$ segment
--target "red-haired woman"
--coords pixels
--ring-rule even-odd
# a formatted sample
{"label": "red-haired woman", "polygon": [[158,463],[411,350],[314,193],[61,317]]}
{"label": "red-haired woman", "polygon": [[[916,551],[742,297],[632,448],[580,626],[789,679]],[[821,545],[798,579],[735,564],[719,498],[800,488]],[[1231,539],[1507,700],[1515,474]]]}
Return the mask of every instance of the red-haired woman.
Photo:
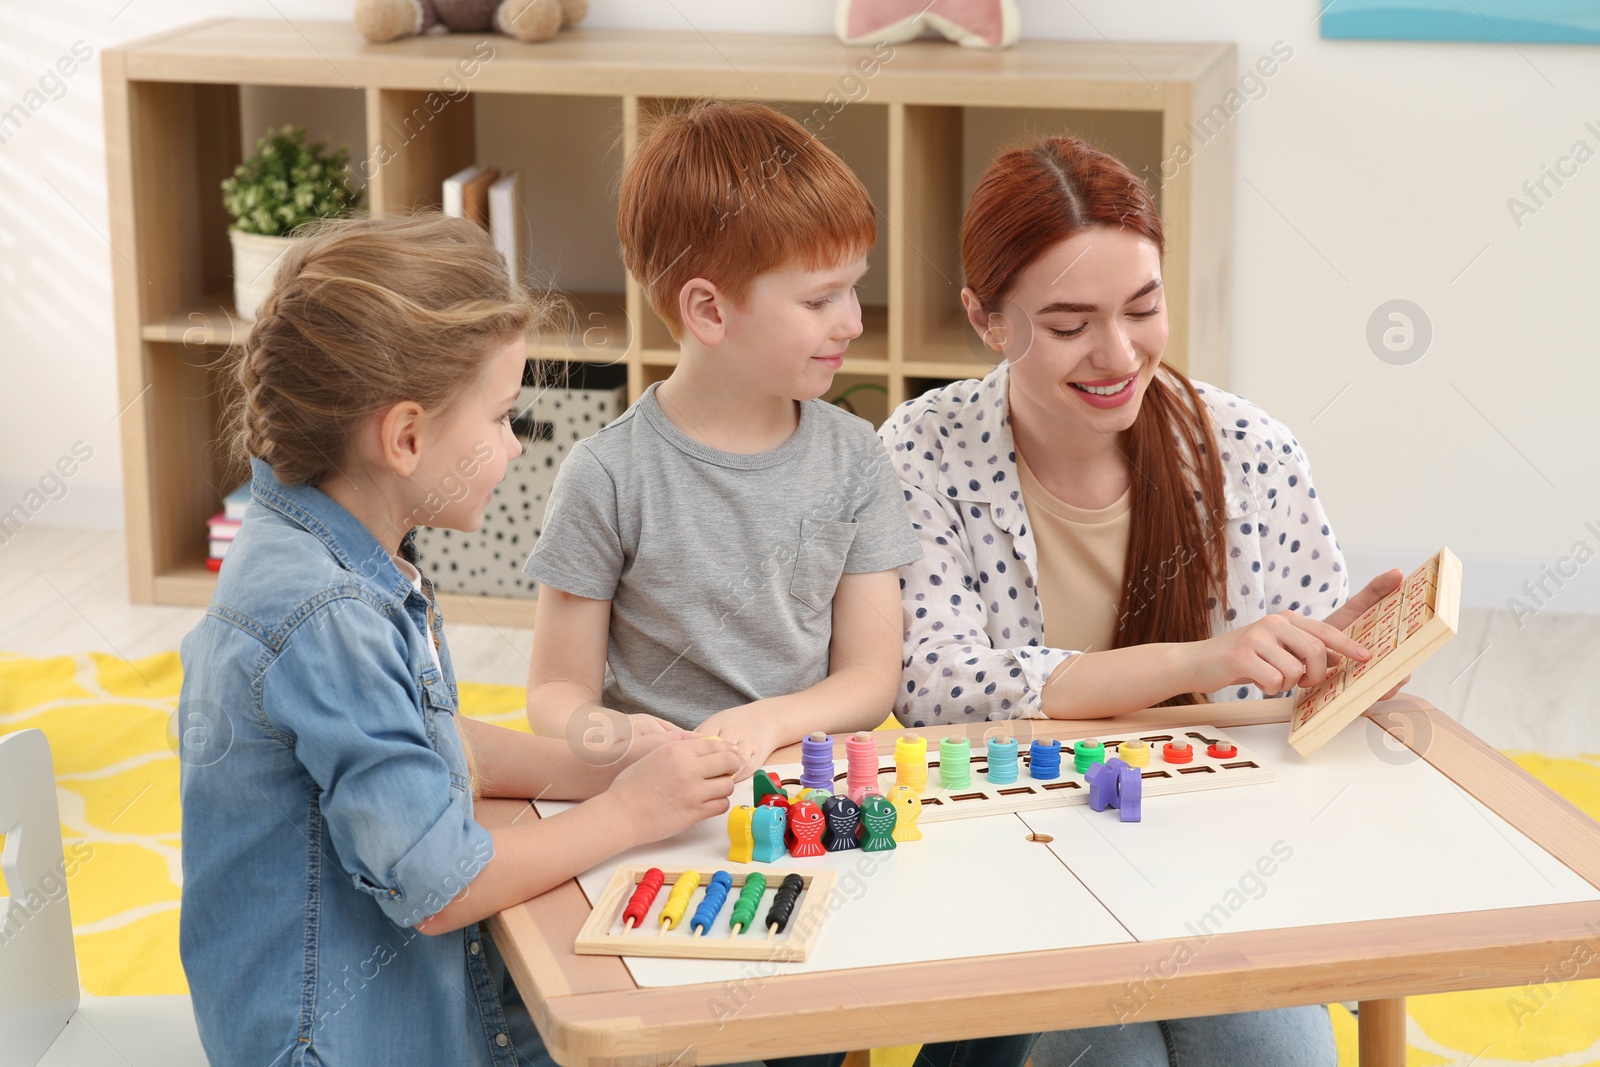
{"label": "red-haired woman", "polygon": [[[1289,429],[1244,399],[1188,378],[1161,362],[1169,330],[1162,287],[1163,230],[1150,192],[1120,161],[1070,137],[1051,137],[1005,152],[984,172],[967,207],[962,236],[966,317],[1000,362],[987,377],[938,388],[895,409],[882,428],[925,554],[901,571],[906,636],[898,718],[912,726],[1016,717],[1086,718],[1129,712],[1166,702],[1240,699],[1319,682],[1341,656],[1370,656],[1340,630],[1403,580],[1397,569],[1377,578],[1352,599],[1341,553],[1311,481],[1307,459]],[[1332,1062],[1332,1038],[1326,1010],[1315,1008],[1050,1034],[1033,1052],[1041,1066],[1065,1040],[1090,1063],[1166,1063],[1184,1051],[1241,1031],[1276,1064]]]}

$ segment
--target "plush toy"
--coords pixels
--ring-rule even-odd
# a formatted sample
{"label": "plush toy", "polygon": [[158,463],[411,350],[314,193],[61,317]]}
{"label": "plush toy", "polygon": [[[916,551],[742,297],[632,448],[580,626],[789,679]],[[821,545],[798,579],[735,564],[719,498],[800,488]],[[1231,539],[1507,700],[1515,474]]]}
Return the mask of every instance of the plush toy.
{"label": "plush toy", "polygon": [[994,49],[1006,48],[1016,42],[1019,32],[1019,20],[1015,0],[836,0],[836,34],[842,42],[853,45],[902,42],[914,39],[929,28],[964,46]]}
{"label": "plush toy", "polygon": [[353,18],[357,28],[369,42],[382,43],[424,33],[437,24],[458,32],[498,32],[523,42],[540,42],[554,36],[559,30],[576,24],[587,15],[588,0],[357,0]]}

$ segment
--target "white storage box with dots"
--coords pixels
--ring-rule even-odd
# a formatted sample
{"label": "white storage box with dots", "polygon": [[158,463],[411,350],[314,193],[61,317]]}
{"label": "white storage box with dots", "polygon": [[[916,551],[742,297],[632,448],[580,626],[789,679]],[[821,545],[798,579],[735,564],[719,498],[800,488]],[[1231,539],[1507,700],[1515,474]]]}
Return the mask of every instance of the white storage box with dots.
{"label": "white storage box with dots", "polygon": [[519,416],[512,424],[523,444],[523,454],[511,463],[486,512],[483,526],[474,533],[424,527],[418,529],[415,541],[422,566],[439,592],[534,598],[538,587],[521,569],[542,530],[545,510],[557,469],[573,444],[590,436],[618,416],[626,408],[626,389],[592,390],[524,388],[518,401]]}

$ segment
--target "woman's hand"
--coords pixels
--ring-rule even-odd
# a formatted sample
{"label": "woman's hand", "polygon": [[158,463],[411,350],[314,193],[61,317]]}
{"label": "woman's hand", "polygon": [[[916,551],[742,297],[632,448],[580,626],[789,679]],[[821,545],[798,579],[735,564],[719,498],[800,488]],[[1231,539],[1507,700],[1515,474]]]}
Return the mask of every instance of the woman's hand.
{"label": "woman's hand", "polygon": [[1282,692],[1302,684],[1310,686],[1322,683],[1329,671],[1347,656],[1362,662],[1370,658],[1370,652],[1333,625],[1286,611],[1267,616],[1252,624],[1188,646],[1194,678],[1193,692],[1211,692],[1238,684],[1254,684],[1267,694]]}
{"label": "woman's hand", "polygon": [[655,744],[632,764],[622,769],[606,793],[617,801],[634,831],[633,839],[641,843],[661,840],[675,835],[702,821],[727,813],[734,784],[733,774],[740,764],[740,756],[731,744],[711,738],[670,739]]}
{"label": "woman's hand", "polygon": [[1404,580],[1403,572],[1397,568],[1378,575],[1359,592],[1329,614],[1323,621],[1337,629],[1344,630],[1359,619],[1370,608],[1400,588]]}
{"label": "woman's hand", "polygon": [[[1328,615],[1324,621],[1342,631],[1360,618],[1370,608],[1399,589],[1404,581],[1404,573],[1397,568],[1378,575],[1358,593]],[[1395,696],[1412,679],[1409,674],[1378,699],[1386,700]]]}
{"label": "woman's hand", "polygon": [[741,761],[735,777],[738,782],[750,777],[783,741],[775,735],[770,709],[763,709],[757,702],[723,710],[711,716],[696,729],[696,733],[705,736],[714,736],[731,743],[737,748]]}

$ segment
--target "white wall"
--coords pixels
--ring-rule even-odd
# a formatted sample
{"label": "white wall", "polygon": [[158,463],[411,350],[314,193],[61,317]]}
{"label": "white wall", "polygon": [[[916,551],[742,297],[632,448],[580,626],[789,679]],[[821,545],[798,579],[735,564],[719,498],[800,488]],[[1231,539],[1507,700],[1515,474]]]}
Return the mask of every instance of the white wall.
{"label": "white wall", "polygon": [[[1232,387],[1291,424],[1312,455],[1320,489],[1358,577],[1388,562],[1408,568],[1441,544],[1449,543],[1467,562],[1468,603],[1496,605],[1572,553],[1577,541],[1600,553],[1600,419],[1591,411],[1600,392],[1600,350],[1594,323],[1600,277],[1600,158],[1586,163],[1518,226],[1506,202],[1582,142],[1600,154],[1600,49],[1571,46],[1324,42],[1316,35],[1316,2],[1199,4],[1170,0],[1129,5],[1107,0],[1020,0],[1025,34],[1035,37],[1234,41],[1243,67],[1284,40],[1295,53],[1238,114]],[[8,506],[79,439],[95,451],[38,522],[119,524],[119,481],[104,168],[97,60],[75,74],[0,152],[0,499]],[[95,49],[182,25],[197,17],[191,5],[155,0],[19,5],[0,6],[0,110],[8,109],[79,38]],[[725,0],[595,0],[588,25],[675,30],[831,33],[831,2],[755,4]],[[1364,335],[1377,305],[1398,297],[1419,304],[1432,323],[1432,345],[1420,361],[1399,367],[1376,359]],[[233,0],[209,4],[206,15],[304,19],[343,17],[351,4]],[[1600,564],[1559,588],[1547,580],[1543,599],[1553,611],[1600,610]]]}

